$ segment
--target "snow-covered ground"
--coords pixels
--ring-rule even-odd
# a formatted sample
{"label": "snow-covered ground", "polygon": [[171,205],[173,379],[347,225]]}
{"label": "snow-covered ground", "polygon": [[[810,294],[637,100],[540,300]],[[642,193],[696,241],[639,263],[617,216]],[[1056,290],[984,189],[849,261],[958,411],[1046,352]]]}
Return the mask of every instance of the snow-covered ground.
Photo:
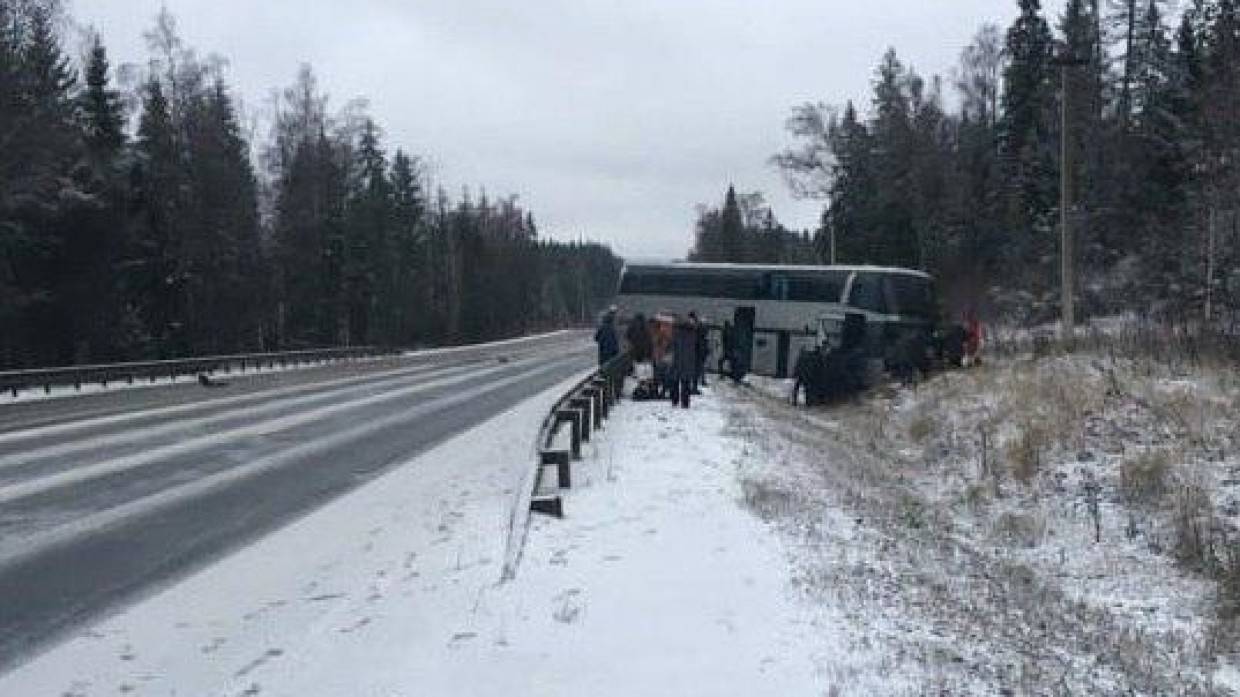
{"label": "snow-covered ground", "polygon": [[[853,403],[810,412],[787,405],[784,382],[752,379],[755,389],[717,383],[686,412],[664,402],[624,402],[589,446],[565,498],[566,518],[533,517],[515,579],[501,583],[511,509],[529,467],[538,422],[563,386],[482,425],[65,643],[0,680],[2,695],[608,695],[1235,694],[1234,625],[1224,607],[1240,599],[1230,533],[1240,512],[1236,377],[1211,366],[1185,372],[1148,362],[1083,354],[993,360],[979,368],[940,375],[914,389],[883,388]],[[1195,561],[1185,556],[1185,509],[1208,550]]]}
{"label": "snow-covered ground", "polygon": [[546,695],[821,694],[827,684],[864,686],[866,680],[834,672],[841,666],[874,660],[837,631],[841,618],[804,602],[791,586],[790,566],[775,532],[744,508],[738,469],[747,445],[727,433],[726,407],[707,397],[686,413],[666,403],[624,403],[588,447],[566,499],[566,519],[534,518],[515,579],[500,583],[511,506],[531,460],[538,421],[566,384],[467,432],[284,529],[89,629],[0,679],[2,695]]}
{"label": "snow-covered ground", "polygon": [[977,369],[940,374],[914,390],[885,387],[849,404],[807,412],[787,406],[788,382],[751,379],[764,409],[738,410],[733,419],[765,445],[762,460],[785,459],[784,471],[758,470],[752,479],[755,498],[784,529],[806,588],[825,601],[840,603],[858,613],[900,618],[871,636],[925,685],[951,693],[1084,694],[1236,694],[1234,609],[1237,599],[1236,515],[1240,512],[1240,472],[1235,425],[1240,419],[1234,368],[1083,352],[1075,354],[995,359]]}

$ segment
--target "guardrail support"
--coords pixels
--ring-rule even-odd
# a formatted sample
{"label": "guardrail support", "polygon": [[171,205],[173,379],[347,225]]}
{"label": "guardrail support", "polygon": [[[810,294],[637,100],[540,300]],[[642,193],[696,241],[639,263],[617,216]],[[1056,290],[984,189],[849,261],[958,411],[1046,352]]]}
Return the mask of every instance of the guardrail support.
{"label": "guardrail support", "polygon": [[610,409],[612,402],[611,390],[608,381],[602,378],[593,380],[591,384],[593,388],[599,391],[601,397],[600,402],[600,409],[604,419],[609,418]]}
{"label": "guardrail support", "polygon": [[556,412],[556,426],[563,423],[568,423],[570,426],[571,457],[575,460],[581,460],[581,430],[582,416],[581,412],[575,409],[561,409]]}
{"label": "guardrail support", "polygon": [[542,466],[555,466],[557,469],[557,480],[558,488],[563,489],[571,488],[571,475],[570,452],[566,450],[543,450],[540,455]]}
{"label": "guardrail support", "polygon": [[582,392],[583,396],[589,399],[591,405],[592,425],[593,431],[601,430],[603,421],[603,408],[601,391],[594,387],[587,387]]}
{"label": "guardrail support", "polygon": [[553,516],[557,518],[563,518],[563,511],[562,500],[559,495],[549,495],[545,496],[536,496],[531,499],[530,506],[530,510],[534,512]]}
{"label": "guardrail support", "polygon": [[569,400],[569,404],[570,408],[581,411],[581,426],[580,431],[582,442],[589,442],[591,437],[592,411],[592,399],[588,397],[578,396]]}

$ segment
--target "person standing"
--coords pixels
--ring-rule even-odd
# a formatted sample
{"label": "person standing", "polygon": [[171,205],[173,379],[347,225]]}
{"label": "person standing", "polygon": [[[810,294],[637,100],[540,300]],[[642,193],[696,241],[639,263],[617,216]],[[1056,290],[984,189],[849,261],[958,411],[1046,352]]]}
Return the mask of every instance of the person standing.
{"label": "person standing", "polygon": [[626,338],[633,363],[638,364],[651,361],[653,348],[651,335],[645,316],[641,313],[635,314],[626,331]]}
{"label": "person standing", "polygon": [[673,337],[673,356],[672,377],[673,381],[672,402],[685,409],[689,408],[698,363],[696,354],[697,340],[697,326],[688,318],[677,321]]}
{"label": "person standing", "polygon": [[674,358],[673,333],[674,318],[664,314],[656,314],[650,321],[650,334],[652,338],[652,357],[654,378],[658,388],[657,393],[660,398],[668,397],[672,392],[673,384],[673,362]]}
{"label": "person standing", "polygon": [[616,307],[612,306],[603,316],[597,329],[594,338],[598,346],[598,362],[601,367],[619,354],[619,341],[615,327]]}
{"label": "person standing", "polygon": [[709,353],[708,330],[700,317],[694,312],[690,312],[689,316],[695,329],[695,346],[696,350],[695,357],[696,362],[693,389],[693,394],[700,394],[700,388],[706,386],[706,373],[705,368]]}

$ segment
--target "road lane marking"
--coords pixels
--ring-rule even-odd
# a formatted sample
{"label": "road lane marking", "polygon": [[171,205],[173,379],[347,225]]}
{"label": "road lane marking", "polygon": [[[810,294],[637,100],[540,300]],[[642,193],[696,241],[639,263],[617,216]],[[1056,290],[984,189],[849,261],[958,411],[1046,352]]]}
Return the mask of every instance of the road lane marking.
{"label": "road lane marking", "polygon": [[511,363],[468,373],[464,375],[442,378],[404,388],[314,409],[296,414],[270,419],[253,424],[229,429],[134,454],[108,459],[88,465],[0,487],[0,505],[54,490],[157,463],[169,457],[189,453],[240,438],[273,434],[352,410],[405,398],[419,393],[468,381],[511,369]]}
{"label": "road lane marking", "polygon": [[39,534],[11,542],[11,547],[7,551],[0,545],[0,573],[23,560],[55,547],[71,543],[90,534],[104,531],[125,521],[171,507],[179,503],[201,497],[240,481],[293,464],[301,459],[375,434],[383,430],[469,401],[475,398],[564,367],[563,362],[553,361],[533,369],[448,396],[314,440],[303,443],[284,451],[183,484],[87,515]]}
{"label": "road lane marking", "polygon": [[91,418],[62,423],[15,430],[0,433],[0,444],[23,440],[64,434],[96,427],[124,423],[147,418],[179,414],[209,409],[213,407],[233,405],[328,387],[415,372],[436,365],[433,361],[441,359],[461,359],[465,363],[482,362],[499,357],[490,353],[507,348],[505,355],[545,352],[560,347],[566,349],[563,354],[575,353],[580,347],[581,342],[559,342],[560,333],[553,333],[535,339],[558,339],[543,345],[531,339],[524,340],[532,346],[512,345],[502,342],[495,344],[483,344],[410,353],[404,356],[411,359],[426,358],[426,363],[391,370],[285,387],[280,387],[238,395]]}
{"label": "road lane marking", "polygon": [[255,416],[315,402],[356,391],[401,385],[430,376],[455,374],[472,369],[469,364],[446,367],[429,367],[393,378],[321,391],[315,391],[307,395],[290,399],[272,399],[258,406],[247,407],[244,411],[233,409],[209,416],[166,422],[152,426],[112,432],[105,434],[0,456],[0,471],[17,466],[27,465],[42,460],[78,452],[145,440],[163,435],[251,416]]}

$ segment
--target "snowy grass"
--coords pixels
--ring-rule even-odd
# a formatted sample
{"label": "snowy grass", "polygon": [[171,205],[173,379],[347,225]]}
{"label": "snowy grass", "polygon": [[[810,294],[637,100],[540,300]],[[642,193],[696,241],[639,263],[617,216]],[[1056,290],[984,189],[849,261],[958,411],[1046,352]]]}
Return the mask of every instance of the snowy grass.
{"label": "snowy grass", "polygon": [[900,617],[900,621],[871,623],[870,639],[894,653],[927,691],[990,694],[1005,690],[1026,694],[1229,694],[1240,630],[1240,548],[1234,531],[1240,509],[1240,461],[1234,429],[1239,417],[1235,372],[1211,361],[1164,361],[1105,350],[996,358],[976,369],[939,375],[914,389],[885,388],[849,404],[807,412],[788,407],[786,382],[754,380],[761,407],[735,410],[736,429],[767,434],[760,440],[785,467],[755,473],[749,503],[760,516],[781,520],[786,535],[802,545],[796,556],[808,594],[850,606],[861,616]]}

